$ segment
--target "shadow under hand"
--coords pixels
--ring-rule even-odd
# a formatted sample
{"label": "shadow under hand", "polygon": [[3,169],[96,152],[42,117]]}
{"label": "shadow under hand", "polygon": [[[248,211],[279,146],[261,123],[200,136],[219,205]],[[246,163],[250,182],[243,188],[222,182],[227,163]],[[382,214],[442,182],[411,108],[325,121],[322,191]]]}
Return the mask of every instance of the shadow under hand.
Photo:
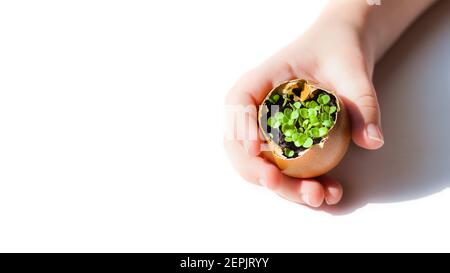
{"label": "shadow under hand", "polygon": [[418,20],[402,37],[377,66],[374,79],[382,114],[383,129],[385,137],[385,145],[379,151],[370,151],[351,145],[345,158],[332,174],[344,184],[345,193],[341,204],[335,207],[329,207],[324,210],[334,214],[347,214],[370,203],[391,203],[421,198],[438,192],[450,186],[450,35],[450,1],[440,1]]}

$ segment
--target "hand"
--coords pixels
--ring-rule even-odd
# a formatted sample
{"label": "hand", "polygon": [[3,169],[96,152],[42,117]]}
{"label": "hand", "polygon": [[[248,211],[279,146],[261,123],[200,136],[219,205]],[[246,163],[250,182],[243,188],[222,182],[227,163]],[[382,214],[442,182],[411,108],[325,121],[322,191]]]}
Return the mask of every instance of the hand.
{"label": "hand", "polygon": [[[242,177],[250,182],[265,186],[288,200],[318,208],[324,201],[330,205],[338,204],[343,194],[342,185],[328,175],[321,176],[314,179],[299,179],[286,176],[272,163],[260,156],[260,146],[263,140],[258,128],[257,119],[257,107],[272,88],[287,80],[299,78],[315,81],[328,88],[336,91],[343,101],[349,112],[352,125],[352,139],[358,145],[367,149],[379,149],[383,144],[383,135],[381,130],[380,113],[375,91],[371,80],[374,66],[374,56],[370,53],[358,26],[344,20],[320,20],[314,25],[301,37],[266,61],[243,76],[228,93],[225,103],[230,106],[240,105],[248,107],[248,122],[246,127],[238,126],[236,122],[230,122],[227,132],[230,137],[225,138],[225,146],[234,167]],[[236,135],[245,136],[242,140]]]}

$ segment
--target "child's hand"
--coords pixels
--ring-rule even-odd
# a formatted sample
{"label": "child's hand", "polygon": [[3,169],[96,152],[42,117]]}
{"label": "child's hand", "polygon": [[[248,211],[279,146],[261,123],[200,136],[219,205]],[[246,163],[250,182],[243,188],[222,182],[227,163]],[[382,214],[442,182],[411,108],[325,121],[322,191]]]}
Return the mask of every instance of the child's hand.
{"label": "child's hand", "polygon": [[[254,132],[241,133],[246,136],[257,135],[256,140],[246,139],[242,141],[236,140],[225,140],[225,145],[234,166],[243,178],[251,182],[265,186],[285,198],[295,202],[304,203],[314,207],[320,206],[324,200],[330,205],[338,203],[342,195],[342,188],[340,184],[329,176],[322,176],[315,179],[297,179],[283,175],[277,167],[265,159],[259,156],[260,151],[261,137],[258,130],[256,108],[262,101],[271,89],[284,81],[296,78],[310,79],[320,83],[336,91],[344,101],[351,117],[352,125],[352,137],[355,143],[362,147],[369,149],[377,149],[383,145],[383,138],[380,122],[380,114],[375,91],[371,79],[374,64],[373,60],[363,48],[363,42],[358,32],[352,25],[345,22],[334,21],[318,23],[299,39],[242,77],[227,95],[227,105],[255,105],[255,110],[250,116],[249,128],[239,128],[239,130],[249,130]],[[227,129],[233,132],[236,130],[236,123],[232,123],[232,128]]]}
{"label": "child's hand", "polygon": [[[384,36],[376,34],[368,34],[368,28],[372,31],[377,27],[385,25],[386,30],[392,27],[378,14],[371,16],[380,21],[374,21],[374,28],[368,24],[369,10],[365,1],[347,0],[339,2],[338,6],[331,5],[324,12],[321,17],[303,36],[259,66],[244,75],[229,92],[226,101],[227,105],[253,106],[250,111],[248,126],[243,127],[237,126],[235,122],[230,123],[227,131],[232,137],[225,138],[225,146],[235,169],[248,181],[267,187],[286,199],[315,207],[320,206],[324,200],[330,205],[338,203],[343,195],[342,186],[335,180],[327,175],[311,179],[297,179],[283,175],[277,167],[260,156],[260,146],[262,139],[257,122],[257,107],[272,88],[287,80],[298,78],[309,79],[337,92],[344,102],[349,112],[352,125],[352,139],[358,145],[367,149],[379,149],[383,144],[383,137],[380,120],[380,113],[376,95],[371,79],[376,59],[387,48],[386,44],[394,41],[393,37],[398,36],[407,20],[401,19],[393,29],[398,29],[397,33],[384,32]],[[417,16],[427,5],[416,2],[418,12],[410,12],[403,17]],[[397,8],[401,12],[401,8],[386,6],[382,12],[388,13]],[[245,140],[236,138],[235,135],[246,136]]]}

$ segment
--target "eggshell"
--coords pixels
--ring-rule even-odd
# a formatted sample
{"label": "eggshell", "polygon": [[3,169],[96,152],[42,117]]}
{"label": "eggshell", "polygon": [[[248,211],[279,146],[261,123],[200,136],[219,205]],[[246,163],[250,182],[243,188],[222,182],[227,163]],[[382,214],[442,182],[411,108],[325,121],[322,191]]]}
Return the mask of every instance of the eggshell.
{"label": "eggshell", "polygon": [[[347,150],[350,141],[351,131],[348,114],[344,104],[334,91],[328,90],[321,87],[317,84],[312,82],[300,79],[296,79],[281,84],[270,91],[259,107],[258,122],[265,139],[270,147],[270,151],[263,151],[263,156],[277,165],[282,171],[286,175],[299,178],[309,178],[319,176],[328,172],[336,166],[343,158]],[[324,91],[335,97],[337,106],[336,119],[335,124],[331,127],[327,136],[320,142],[303,151],[296,158],[288,158],[283,155],[281,147],[267,136],[266,131],[262,129],[261,120],[264,110],[268,108],[263,103],[275,92],[279,92],[293,87],[302,85],[303,89],[300,96],[301,102],[311,97],[320,90]]]}

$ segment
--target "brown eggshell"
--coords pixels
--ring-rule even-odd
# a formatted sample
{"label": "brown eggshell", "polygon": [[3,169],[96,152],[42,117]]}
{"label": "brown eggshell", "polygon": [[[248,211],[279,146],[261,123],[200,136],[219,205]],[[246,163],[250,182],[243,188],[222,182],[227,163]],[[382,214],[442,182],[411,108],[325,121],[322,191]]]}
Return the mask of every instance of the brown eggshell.
{"label": "brown eggshell", "polygon": [[345,106],[335,92],[319,87],[318,85],[305,80],[296,79],[291,81],[286,82],[278,86],[271,90],[260,106],[258,122],[261,129],[261,120],[264,103],[273,93],[285,88],[290,85],[301,83],[304,87],[300,97],[302,101],[306,100],[311,95],[319,89],[328,93],[336,98],[337,108],[336,121],[329,131],[328,135],[319,143],[313,145],[309,148],[303,151],[295,158],[287,158],[283,155],[280,147],[267,136],[265,130],[261,130],[271,150],[272,151],[263,151],[263,156],[273,162],[281,169],[284,174],[294,177],[301,178],[309,178],[319,176],[328,172],[336,166],[343,158],[347,150],[350,141],[351,131],[349,119]]}

